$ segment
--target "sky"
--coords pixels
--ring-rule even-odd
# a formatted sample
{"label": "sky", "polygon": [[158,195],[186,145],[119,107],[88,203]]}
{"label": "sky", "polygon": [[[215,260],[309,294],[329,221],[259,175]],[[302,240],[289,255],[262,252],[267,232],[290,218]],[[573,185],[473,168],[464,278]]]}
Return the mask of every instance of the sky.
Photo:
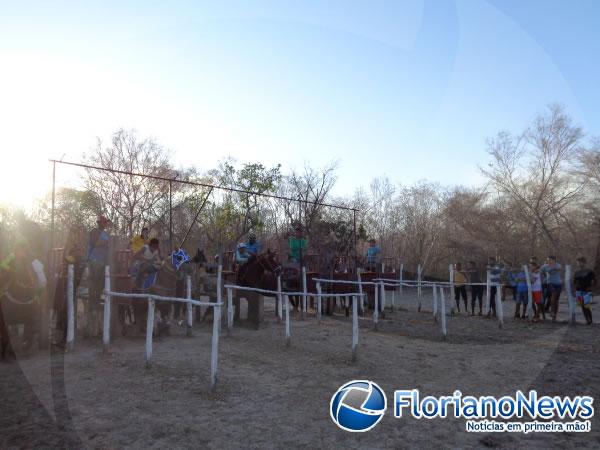
{"label": "sky", "polygon": [[[150,136],[174,152],[174,164],[209,170],[225,157],[268,165],[282,163],[284,170],[339,161],[336,195],[351,195],[358,186],[367,186],[373,177],[386,176],[395,183],[410,184],[425,179],[445,185],[475,185],[483,182],[477,166],[486,164],[485,141],[501,130],[520,131],[550,103],[562,103],[573,118],[590,135],[600,135],[600,2],[593,0],[560,1],[556,0],[337,0],[107,1],[0,1],[0,142],[3,157],[0,185],[0,202],[24,204],[51,189],[50,157],[78,162],[99,136],[107,140],[118,127],[135,128],[141,136]],[[58,168],[59,185],[74,173]]]}

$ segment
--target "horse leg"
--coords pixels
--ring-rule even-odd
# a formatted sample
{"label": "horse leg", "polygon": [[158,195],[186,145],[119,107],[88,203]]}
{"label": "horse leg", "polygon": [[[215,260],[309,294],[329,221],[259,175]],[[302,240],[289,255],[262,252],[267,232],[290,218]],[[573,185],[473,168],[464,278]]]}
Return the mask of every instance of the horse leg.
{"label": "horse leg", "polygon": [[10,338],[8,328],[5,322],[3,314],[1,304],[0,306],[0,358],[2,360],[8,357],[12,357],[14,355],[14,351],[12,349],[10,342]]}
{"label": "horse leg", "polygon": [[234,322],[239,322],[240,320],[240,305],[241,303],[240,298],[239,296],[235,296],[233,300],[234,310]]}
{"label": "horse leg", "polygon": [[247,295],[248,307],[248,320],[253,323],[256,329],[260,328],[260,324],[263,320],[264,312],[264,300],[263,296],[258,293],[252,293]]}

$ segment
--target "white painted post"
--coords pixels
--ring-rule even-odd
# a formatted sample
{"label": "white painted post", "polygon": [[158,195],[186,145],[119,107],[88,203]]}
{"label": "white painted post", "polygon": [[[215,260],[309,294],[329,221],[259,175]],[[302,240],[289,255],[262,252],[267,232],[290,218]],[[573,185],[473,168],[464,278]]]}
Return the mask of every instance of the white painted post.
{"label": "white painted post", "polygon": [[502,329],[503,327],[503,309],[501,289],[501,285],[499,284],[498,283],[497,288],[495,301],[496,303],[496,311],[499,323],[499,328]]}
{"label": "white painted post", "polygon": [[353,308],[352,324],[353,328],[352,343],[352,361],[356,361],[357,357],[358,335],[358,296],[352,296]]}
{"label": "white painted post", "polygon": [[218,356],[219,334],[221,318],[221,305],[217,303],[213,308],[213,329],[211,347],[211,389],[215,388],[217,381]]}
{"label": "white painted post", "polygon": [[421,286],[422,270],[421,265],[418,265],[417,271],[418,281],[418,287],[417,291],[418,299],[418,312],[422,311],[421,310]]}
{"label": "white painted post", "polygon": [[486,315],[490,313],[490,309],[491,307],[490,303],[491,297],[491,271],[487,269],[486,288],[486,292],[485,313]]}
{"label": "white painted post", "polygon": [[108,354],[110,343],[110,329],[111,301],[111,297],[109,293],[111,290],[110,271],[110,267],[107,265],[105,268],[104,296],[104,310],[103,333],[103,352]]}
{"label": "white painted post", "polygon": [[282,290],[281,275],[278,275],[277,280],[277,301],[278,319],[281,323],[283,317],[283,313],[282,309],[283,307],[282,294]]}
{"label": "white painted post", "polygon": [[433,316],[435,321],[437,321],[437,305],[438,301],[437,296],[437,285],[433,285]]}
{"label": "white painted post", "polygon": [[359,292],[361,295],[361,301],[363,316],[364,318],[366,308],[365,305],[366,297],[363,293],[363,288],[361,278],[361,273],[360,268],[357,268],[357,277]]}
{"label": "white painted post", "polygon": [[289,303],[289,299],[288,295],[284,295],[285,311],[285,340],[286,346],[290,346],[291,341],[290,332],[290,324]]}
{"label": "white painted post", "polygon": [[[223,303],[222,300],[222,264],[218,264],[217,283],[217,303]],[[213,309],[213,316],[215,312]],[[220,328],[220,324],[219,322],[219,326]]]}
{"label": "white painted post", "polygon": [[378,291],[379,293],[378,285],[376,284],[372,287],[374,287],[374,311],[373,316],[374,330],[378,329],[379,307],[379,298]]}
{"label": "white painted post", "polygon": [[528,320],[531,321],[533,317],[532,314],[532,301],[533,303],[532,288],[531,281],[529,271],[527,265],[522,265],[525,274],[528,291],[527,293],[528,301],[526,310],[527,314]]}
{"label": "white painted post", "polygon": [[74,266],[71,264],[68,265],[67,294],[67,331],[66,342],[67,350],[72,351],[74,348],[75,332],[75,328],[74,321],[75,323],[74,300]]}
{"label": "white painted post", "polygon": [[322,291],[320,281],[316,283],[317,299],[317,319],[320,324],[322,313],[321,297]]}
{"label": "white painted post", "polygon": [[301,319],[304,320],[306,316],[307,312],[307,286],[306,273],[306,269],[303,265],[302,270],[302,287],[303,291],[302,300],[302,310]]}
{"label": "white painted post", "polygon": [[399,275],[400,287],[399,294],[401,298],[403,294],[403,263],[401,263],[400,266],[400,271]]}
{"label": "white painted post", "polygon": [[230,334],[233,326],[234,313],[233,308],[233,289],[231,288],[227,288],[227,330]]}
{"label": "white painted post", "polygon": [[446,307],[444,294],[444,290],[443,286],[440,286],[441,300],[441,306],[440,310],[441,318],[441,324],[443,336],[445,340],[447,336],[446,317]]}
{"label": "white painted post", "polygon": [[147,328],[146,331],[146,367],[151,367],[152,347],[152,342],[154,323],[154,301],[150,296],[148,299]]}
{"label": "white painted post", "polygon": [[[450,294],[449,294],[451,302],[451,312],[455,311],[454,310],[454,305],[452,302],[452,297],[454,294],[454,265],[450,263],[449,268],[449,272],[450,290]],[[459,305],[460,303],[460,298],[459,300]]]}
{"label": "white painted post", "polygon": [[[193,318],[193,313],[192,304],[188,302],[186,305],[187,313],[187,326],[186,334],[189,338],[192,336]],[[189,274],[186,278],[186,298],[191,301],[192,298],[192,288],[191,277]]]}
{"label": "white painted post", "polygon": [[380,282],[381,298],[381,306],[382,312],[385,316],[386,297],[385,288],[384,282],[382,281]]}
{"label": "white painted post", "polygon": [[565,265],[565,279],[564,281],[568,299],[569,307],[569,324],[573,326],[576,322],[576,306],[572,288],[572,272],[571,265]]}

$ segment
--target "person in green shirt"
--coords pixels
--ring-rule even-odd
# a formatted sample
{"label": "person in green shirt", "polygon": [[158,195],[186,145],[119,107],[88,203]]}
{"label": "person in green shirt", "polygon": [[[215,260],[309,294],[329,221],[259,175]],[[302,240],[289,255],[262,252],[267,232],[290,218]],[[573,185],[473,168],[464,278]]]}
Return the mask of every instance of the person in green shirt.
{"label": "person in green shirt", "polygon": [[305,254],[307,247],[308,242],[306,238],[303,237],[302,227],[300,225],[296,225],[294,235],[290,236],[288,240],[289,250],[289,254],[290,260],[296,263],[301,263]]}

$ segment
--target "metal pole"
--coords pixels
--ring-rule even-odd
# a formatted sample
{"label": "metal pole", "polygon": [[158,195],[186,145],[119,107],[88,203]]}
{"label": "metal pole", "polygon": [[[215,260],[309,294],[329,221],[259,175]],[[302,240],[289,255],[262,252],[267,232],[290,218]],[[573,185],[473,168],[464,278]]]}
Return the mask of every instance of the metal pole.
{"label": "metal pole", "polygon": [[174,250],[173,247],[173,233],[172,212],[172,181],[169,181],[169,250],[170,252]]}
{"label": "metal pole", "polygon": [[357,237],[356,216],[356,209],[353,209],[353,247],[354,259],[355,269],[357,265],[358,252],[357,254]]}

